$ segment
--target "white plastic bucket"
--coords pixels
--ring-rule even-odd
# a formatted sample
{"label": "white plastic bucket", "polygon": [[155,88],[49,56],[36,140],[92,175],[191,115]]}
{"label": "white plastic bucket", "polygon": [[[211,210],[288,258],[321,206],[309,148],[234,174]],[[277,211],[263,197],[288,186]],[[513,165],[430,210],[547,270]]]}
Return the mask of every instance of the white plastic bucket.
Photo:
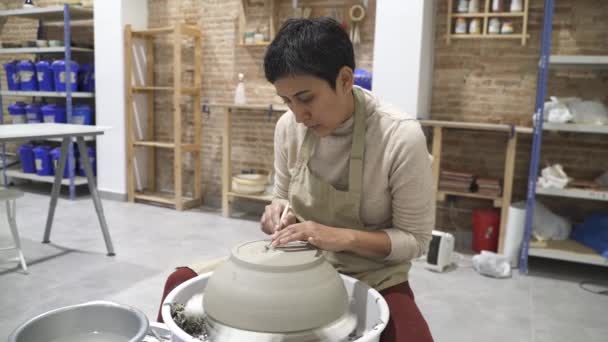
{"label": "white plastic bucket", "polygon": [[[357,316],[357,324],[356,331],[357,335],[362,337],[352,341],[361,342],[378,342],[382,331],[384,330],[389,319],[389,311],[387,303],[379,292],[354,278],[345,275],[341,275],[351,301],[351,310],[355,312]],[[198,276],[183,283],[170,292],[165,299],[162,305],[161,314],[165,324],[172,334],[171,342],[189,342],[200,341],[193,338],[176,325],[171,316],[170,309],[170,304],[175,303],[185,304],[194,296],[203,292],[212,273],[210,272]]]}

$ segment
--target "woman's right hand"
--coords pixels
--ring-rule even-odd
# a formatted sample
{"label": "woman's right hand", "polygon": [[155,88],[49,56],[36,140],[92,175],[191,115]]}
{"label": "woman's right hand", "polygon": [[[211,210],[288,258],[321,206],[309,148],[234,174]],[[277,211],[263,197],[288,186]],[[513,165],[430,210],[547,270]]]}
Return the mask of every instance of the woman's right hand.
{"label": "woman's right hand", "polygon": [[281,215],[285,207],[285,204],[277,201],[270,204],[265,207],[265,211],[260,220],[261,225],[261,229],[265,234],[271,235],[280,230],[292,224],[295,224],[297,221],[296,217],[291,208],[289,210],[285,217],[281,222]]}

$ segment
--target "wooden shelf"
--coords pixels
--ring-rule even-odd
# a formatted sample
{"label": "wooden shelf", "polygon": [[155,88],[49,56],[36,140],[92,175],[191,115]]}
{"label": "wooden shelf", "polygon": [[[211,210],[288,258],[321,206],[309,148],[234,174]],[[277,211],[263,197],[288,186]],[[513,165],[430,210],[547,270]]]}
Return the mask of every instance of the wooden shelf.
{"label": "wooden shelf", "polygon": [[269,43],[271,42],[262,42],[260,43],[253,43],[249,44],[245,43],[239,43],[238,46],[245,47],[266,47],[271,44]]}
{"label": "wooden shelf", "polygon": [[189,197],[182,197],[181,203],[178,202],[173,194],[153,192],[135,192],[134,197],[136,201],[150,202],[178,208],[178,204],[184,209],[188,209],[199,206],[203,203],[200,199],[196,199]]}
{"label": "wooden shelf", "polygon": [[471,198],[489,200],[493,201],[495,207],[502,207],[502,196],[495,197],[476,193],[468,192],[444,191],[446,190],[439,189],[437,192],[437,201],[445,201],[446,196],[454,196],[458,197]]}
{"label": "wooden shelf", "polygon": [[[58,92],[36,91],[17,91],[1,90],[0,95],[4,96],[8,96],[37,97],[56,97],[63,98],[67,97],[67,92]],[[72,92],[71,95],[74,98],[93,98],[95,93],[90,92]]]}
{"label": "wooden shelf", "polygon": [[279,0],[263,0],[263,6],[268,18],[267,22],[268,28],[268,36],[269,40],[261,43],[245,43],[245,33],[248,29],[252,29],[252,27],[248,27],[247,20],[247,15],[249,11],[249,0],[240,0],[238,16],[237,37],[237,45],[241,47],[267,47],[274,38],[277,31]]}
{"label": "wooden shelf", "polygon": [[178,25],[164,27],[152,28],[141,30],[131,30],[131,36],[138,38],[151,38],[158,35],[171,34],[175,33],[176,29],[179,28],[181,34],[198,38],[201,34],[199,29],[195,26],[184,24],[176,24]]}
{"label": "wooden shelf", "polygon": [[603,266],[608,266],[608,259],[604,258],[592,249],[573,240],[567,240],[561,241],[552,240],[540,243],[531,241],[528,255],[533,256],[566,261],[582,263]]}
{"label": "wooden shelf", "polygon": [[[473,13],[462,13],[454,12],[455,6],[455,0],[448,0],[447,8],[447,26],[446,42],[449,45],[453,39],[461,40],[462,39],[468,40],[473,39],[517,40],[521,40],[521,45],[524,46],[529,38],[528,29],[529,0],[524,0],[523,8],[523,12],[491,12],[490,1],[485,1],[485,6],[480,4],[484,10],[483,12]],[[509,18],[521,20],[521,28],[516,33],[508,34],[492,34],[488,33],[490,20],[492,18]],[[454,33],[455,29],[455,21],[459,18],[474,18],[479,19],[480,30],[480,34],[460,34]]]}
{"label": "wooden shelf", "polygon": [[[0,11],[0,17],[19,17],[47,21],[64,21],[64,5],[57,5],[55,6],[40,7],[32,8],[16,9],[12,10]],[[92,9],[75,6],[69,6],[70,20],[80,20],[93,19],[93,11]]]}
{"label": "wooden shelf", "polygon": [[[55,177],[53,176],[40,176],[34,173],[24,173],[21,169],[17,168],[11,168],[6,170],[7,177],[35,181],[37,182],[54,183]],[[76,186],[83,185],[87,185],[87,178],[80,176],[74,176],[74,183]],[[70,185],[70,178],[63,178],[61,184],[66,186]]]}
{"label": "wooden shelf", "polygon": [[563,124],[557,123],[552,123],[544,122],[543,125],[543,130],[549,131],[568,132],[582,133],[603,134],[608,134],[608,125],[590,125],[567,123]]}
{"label": "wooden shelf", "polygon": [[608,201],[608,191],[590,190],[586,189],[568,188],[563,189],[553,188],[543,188],[537,186],[536,191],[537,194],[545,195],[550,196],[571,198],[593,200],[604,201]]}
{"label": "wooden shelf", "polygon": [[[129,201],[139,201],[152,202],[172,206],[178,211],[202,204],[201,171],[201,145],[202,117],[201,94],[202,80],[201,76],[202,64],[202,34],[198,28],[184,24],[175,24],[175,26],[155,28],[144,30],[132,30],[131,25],[126,25],[124,33],[126,50],[130,53],[125,53],[126,95],[127,110],[126,117],[127,153],[127,192]],[[154,86],[154,66],[155,50],[154,38],[161,34],[169,34],[173,59],[173,86]],[[154,91],[171,93],[171,110],[168,114],[175,124],[172,129],[175,141],[161,141],[155,132]],[[156,150],[160,148],[173,151],[173,189],[172,194],[157,192],[156,181]],[[189,88],[182,85],[183,64],[184,38],[194,38],[192,49],[194,53],[193,84]],[[139,38],[145,55],[144,75],[140,85],[132,84],[136,71],[134,67],[133,40]],[[193,175],[194,180],[193,199],[183,195],[184,183],[184,153],[192,153]],[[146,93],[146,98],[148,111],[142,120],[136,123],[136,114],[132,104],[135,100],[135,93]],[[180,103],[182,94],[190,94],[192,103],[192,121],[183,115]],[[146,165],[136,168],[136,147],[146,147]],[[182,133],[190,122],[193,128],[194,143],[184,143]],[[146,174],[147,184],[143,186],[148,192],[137,192],[136,181],[140,171]],[[141,137],[137,133],[140,122],[146,128]]]}
{"label": "wooden shelf", "polygon": [[255,195],[242,194],[234,192],[229,192],[226,194],[230,197],[235,198],[241,198],[260,201],[265,202],[271,202],[273,198],[274,197],[270,194],[264,193],[265,194]]}
{"label": "wooden shelf", "polygon": [[[65,47],[25,47],[21,48],[0,48],[0,54],[40,54],[61,53],[65,53],[66,49]],[[71,52],[93,52],[94,50],[89,48],[71,47]]]}
{"label": "wooden shelf", "polygon": [[453,13],[450,15],[454,18],[462,17],[463,18],[471,18],[502,17],[511,17],[513,18],[522,17],[526,16],[524,12],[481,12],[479,13]]}
{"label": "wooden shelf", "polygon": [[[524,38],[524,35],[520,34],[451,34],[451,38],[454,39],[520,39]],[[529,38],[529,35],[526,35],[525,38]]]}
{"label": "wooden shelf", "polygon": [[206,106],[213,107],[222,107],[230,109],[243,110],[247,110],[268,111],[272,107],[273,112],[285,112],[289,110],[287,106],[279,104],[259,105],[240,105],[228,103],[212,103],[210,104],[206,104]]}

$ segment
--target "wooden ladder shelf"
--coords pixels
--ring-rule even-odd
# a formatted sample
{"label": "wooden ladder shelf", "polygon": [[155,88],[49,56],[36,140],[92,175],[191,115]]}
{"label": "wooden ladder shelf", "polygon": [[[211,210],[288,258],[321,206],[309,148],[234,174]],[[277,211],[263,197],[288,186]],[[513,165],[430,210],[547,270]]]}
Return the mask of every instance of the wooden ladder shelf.
{"label": "wooden ladder shelf", "polygon": [[[127,144],[128,200],[132,202],[137,201],[150,202],[173,207],[178,210],[182,210],[202,205],[201,172],[201,131],[202,127],[201,86],[202,38],[200,30],[196,27],[180,23],[170,27],[156,28],[144,30],[133,30],[129,24],[125,27],[125,70],[127,118],[126,122]],[[154,39],[160,35],[168,35],[173,37],[173,74],[174,84],[170,86],[154,86]],[[160,141],[155,135],[154,97],[158,93],[172,93],[173,111],[173,141]],[[174,176],[174,193],[159,192],[156,188],[156,149],[172,150],[174,154],[173,166]],[[182,81],[182,38],[192,38],[194,42],[194,81],[192,86],[183,86]],[[193,102],[194,143],[182,142],[183,124],[180,101],[183,95],[190,96]],[[134,43],[133,39],[143,40],[145,48],[145,84],[134,84],[134,58],[133,53]],[[194,168],[194,189],[191,197],[186,197],[183,193],[183,153],[192,153]],[[146,97],[147,111],[144,136],[137,136],[134,105],[136,93]],[[142,189],[136,189],[136,148],[146,148],[147,163],[146,167],[147,183]]]}

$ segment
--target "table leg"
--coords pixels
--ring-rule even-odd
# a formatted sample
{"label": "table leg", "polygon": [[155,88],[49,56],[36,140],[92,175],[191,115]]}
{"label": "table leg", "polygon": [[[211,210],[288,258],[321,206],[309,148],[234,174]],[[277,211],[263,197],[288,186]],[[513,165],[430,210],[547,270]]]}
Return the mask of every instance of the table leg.
{"label": "table leg", "polygon": [[71,140],[69,137],[64,137],[62,141],[61,148],[60,157],[57,166],[58,170],[55,170],[55,178],[51,193],[51,200],[43,239],[42,243],[50,243],[50,235],[55,211],[61,187],[61,184],[65,168],[66,161],[68,152],[68,148]]}
{"label": "table leg", "polygon": [[108,256],[114,256],[115,254],[113,246],[107,225],[105,218],[101,201],[97,189],[89,157],[86,148],[85,142],[83,137],[80,136],[76,138],[80,154],[81,161],[83,164],[87,178],[89,188],[95,207],[108,253]]}

